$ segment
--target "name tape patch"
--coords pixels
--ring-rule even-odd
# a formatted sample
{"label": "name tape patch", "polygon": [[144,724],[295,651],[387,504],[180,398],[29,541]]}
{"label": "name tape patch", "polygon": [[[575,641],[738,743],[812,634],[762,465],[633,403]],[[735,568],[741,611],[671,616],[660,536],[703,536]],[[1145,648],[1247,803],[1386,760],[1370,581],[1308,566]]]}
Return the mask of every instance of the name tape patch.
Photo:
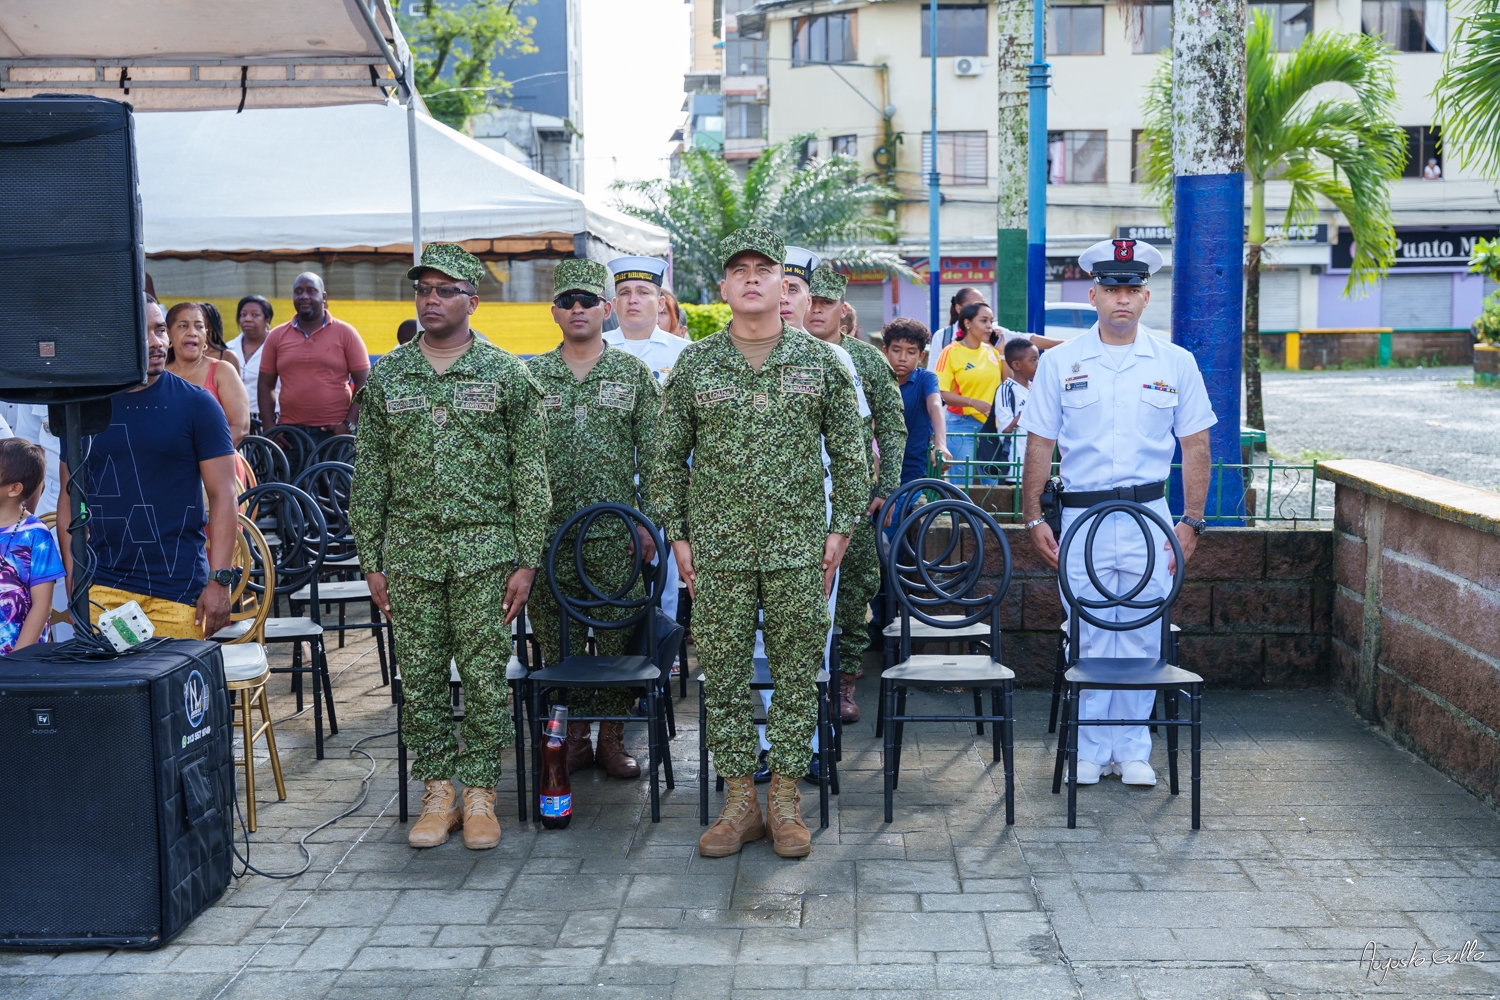
{"label": "name tape patch", "polygon": [[388,413],[395,413],[426,408],[428,404],[427,396],[415,396],[387,401],[386,408]]}
{"label": "name tape patch", "polygon": [[472,382],[462,382],[455,385],[453,404],[455,409],[485,412],[494,412],[497,404],[497,387],[496,383]]}
{"label": "name tape patch", "polygon": [[1089,387],[1088,375],[1067,379],[1064,384],[1064,391],[1087,390]]}
{"label": "name tape patch", "polygon": [[736,386],[724,386],[712,389],[699,391],[695,394],[696,401],[700,406],[728,401],[737,398],[738,392]]}
{"label": "name tape patch", "polygon": [[782,393],[803,394],[817,396],[821,395],[823,380],[823,368],[817,367],[782,366],[781,371],[781,389]]}
{"label": "name tape patch", "polygon": [[628,384],[613,382],[603,382],[600,389],[599,404],[608,407],[625,410],[633,409],[636,397],[636,387]]}
{"label": "name tape patch", "polygon": [[544,408],[560,408],[563,404],[563,397],[560,395],[544,396],[541,403]]}

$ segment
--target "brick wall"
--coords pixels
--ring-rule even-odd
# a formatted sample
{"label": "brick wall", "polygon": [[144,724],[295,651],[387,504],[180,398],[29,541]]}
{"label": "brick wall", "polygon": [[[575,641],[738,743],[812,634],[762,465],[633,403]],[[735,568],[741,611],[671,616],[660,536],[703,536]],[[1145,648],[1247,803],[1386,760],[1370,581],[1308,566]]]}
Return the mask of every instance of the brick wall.
{"label": "brick wall", "polygon": [[[1181,665],[1201,674],[1212,686],[1246,688],[1327,686],[1331,680],[1332,534],[1328,529],[1215,528],[1201,538],[1172,618],[1181,628]],[[1014,578],[1002,614],[1004,662],[1016,672],[1019,685],[1050,687],[1062,610],[1055,572],[1044,563],[1021,527],[1004,527],[1013,554]],[[987,551],[988,572],[999,573],[999,556]]]}
{"label": "brick wall", "polygon": [[[1379,354],[1379,334],[1357,333],[1329,334],[1305,332],[1300,335],[1300,365],[1303,370],[1311,370],[1316,366],[1328,368],[1338,367],[1342,362],[1365,364],[1373,362]],[[1471,339],[1467,330],[1452,331],[1396,331],[1391,336],[1392,360],[1422,361],[1437,355],[1443,365],[1468,365],[1471,359]],[[1284,333],[1262,333],[1261,338],[1262,354],[1278,366],[1286,366],[1286,338]]]}
{"label": "brick wall", "polygon": [[1336,684],[1352,697],[1358,711],[1490,802],[1500,801],[1500,498],[1489,492],[1376,462],[1336,462],[1322,475],[1337,482],[1335,507],[1333,651]]}

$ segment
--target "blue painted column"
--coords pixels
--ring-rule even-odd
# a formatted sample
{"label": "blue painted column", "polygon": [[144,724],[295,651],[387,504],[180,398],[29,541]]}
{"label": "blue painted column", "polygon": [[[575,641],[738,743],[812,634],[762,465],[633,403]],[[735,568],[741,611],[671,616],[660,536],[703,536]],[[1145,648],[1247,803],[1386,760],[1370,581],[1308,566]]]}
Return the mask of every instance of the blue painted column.
{"label": "blue painted column", "polygon": [[1034,0],[1034,60],[1029,69],[1028,231],[1027,252],[1027,328],[1030,333],[1041,334],[1045,332],[1045,273],[1047,158],[1047,95],[1050,67],[1045,58],[1046,0]]}
{"label": "blue painted column", "polygon": [[[1218,423],[1209,431],[1213,465],[1205,513],[1213,525],[1243,524],[1245,483],[1238,467],[1242,381],[1244,218],[1245,50],[1246,11],[1244,0],[1174,0],[1173,117],[1174,212],[1172,313],[1173,341],[1195,354]],[[1181,477],[1174,474],[1170,502],[1174,512],[1182,511]]]}
{"label": "blue painted column", "polygon": [[941,298],[940,214],[941,200],[940,184],[941,177],[938,159],[938,130],[937,61],[938,57],[937,0],[930,0],[929,13],[929,37],[931,80],[930,166],[929,181],[929,273],[930,331],[935,339],[942,324]]}

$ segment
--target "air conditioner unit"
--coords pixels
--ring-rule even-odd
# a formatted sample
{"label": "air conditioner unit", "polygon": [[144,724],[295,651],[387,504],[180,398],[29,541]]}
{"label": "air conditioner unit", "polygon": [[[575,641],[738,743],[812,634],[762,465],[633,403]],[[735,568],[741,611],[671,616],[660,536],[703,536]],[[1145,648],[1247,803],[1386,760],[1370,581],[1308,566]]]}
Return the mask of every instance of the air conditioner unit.
{"label": "air conditioner unit", "polygon": [[959,57],[954,60],[954,71],[956,76],[963,77],[977,76],[981,74],[982,68],[979,60],[972,57]]}

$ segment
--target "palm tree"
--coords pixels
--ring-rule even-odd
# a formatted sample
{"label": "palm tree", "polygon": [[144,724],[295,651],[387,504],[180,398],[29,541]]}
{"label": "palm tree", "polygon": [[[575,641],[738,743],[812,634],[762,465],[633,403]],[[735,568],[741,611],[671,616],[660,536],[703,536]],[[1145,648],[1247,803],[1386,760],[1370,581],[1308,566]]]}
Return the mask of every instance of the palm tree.
{"label": "palm tree", "polygon": [[1471,167],[1491,178],[1500,180],[1500,0],[1477,0],[1474,12],[1461,20],[1444,57],[1443,71],[1434,89],[1445,154],[1463,166]]}
{"label": "palm tree", "polygon": [[[1244,354],[1247,423],[1264,428],[1260,372],[1259,305],[1261,259],[1266,237],[1266,185],[1271,179],[1289,183],[1290,191],[1284,222],[1289,226],[1315,221],[1320,197],[1331,203],[1350,225],[1355,249],[1346,295],[1381,276],[1393,263],[1396,241],[1390,210],[1389,181],[1399,177],[1406,157],[1405,134],[1392,118],[1396,101],[1394,64],[1390,49],[1377,37],[1328,31],[1306,37],[1297,50],[1283,56],[1276,51],[1270,18],[1257,11],[1249,27],[1246,44],[1247,111],[1245,168],[1252,186],[1247,245]],[[1171,218],[1172,181],[1172,85],[1170,60],[1164,60],[1149,86],[1145,100],[1147,148],[1144,167],[1148,193],[1162,203],[1165,216]],[[1328,92],[1327,84],[1342,85],[1343,95]]]}
{"label": "palm tree", "polygon": [[770,147],[751,165],[743,182],[720,154],[695,148],[684,152],[678,177],[616,183],[615,189],[634,193],[643,204],[623,200],[619,206],[625,212],[665,228],[672,240],[674,292],[685,301],[715,300],[722,271],[716,254],[720,239],[737,229],[754,226],[774,230],[789,244],[813,249],[832,263],[869,266],[913,276],[913,272],[895,252],[868,249],[871,244],[892,244],[899,227],[874,209],[900,197],[892,188],[860,178],[858,162],[848,155],[804,159],[802,152],[814,136],[802,135]]}

